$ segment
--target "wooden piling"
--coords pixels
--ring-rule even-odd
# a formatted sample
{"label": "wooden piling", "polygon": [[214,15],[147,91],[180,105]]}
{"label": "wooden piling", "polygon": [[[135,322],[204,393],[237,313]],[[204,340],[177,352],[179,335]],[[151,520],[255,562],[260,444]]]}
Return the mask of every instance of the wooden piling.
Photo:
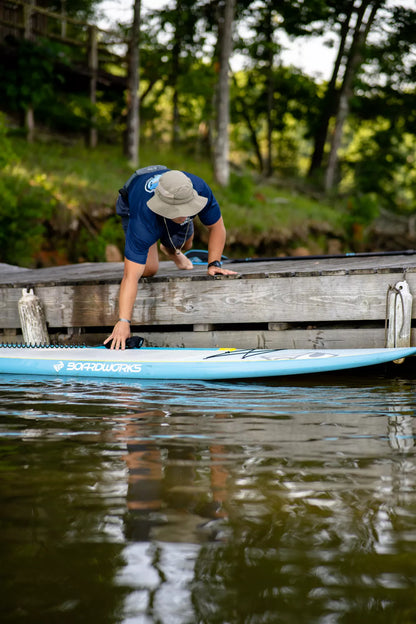
{"label": "wooden piling", "polygon": [[18,310],[24,343],[32,345],[39,345],[50,344],[46,323],[45,315],[42,304],[39,298],[34,294],[33,289],[23,289],[21,298],[18,303]]}

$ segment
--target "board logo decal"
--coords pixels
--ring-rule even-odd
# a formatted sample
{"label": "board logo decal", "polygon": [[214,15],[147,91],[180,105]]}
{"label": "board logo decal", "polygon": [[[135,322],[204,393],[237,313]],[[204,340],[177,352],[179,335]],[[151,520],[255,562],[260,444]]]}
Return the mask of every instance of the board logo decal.
{"label": "board logo decal", "polygon": [[141,373],[141,364],[112,363],[96,362],[79,362],[71,361],[67,363],[66,371],[82,372],[86,371],[93,372],[116,373]]}

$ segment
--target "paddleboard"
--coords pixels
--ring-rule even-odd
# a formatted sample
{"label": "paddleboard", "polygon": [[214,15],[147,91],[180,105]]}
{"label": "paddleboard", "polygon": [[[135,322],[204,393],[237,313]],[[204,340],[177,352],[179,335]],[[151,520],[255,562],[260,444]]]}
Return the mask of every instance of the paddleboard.
{"label": "paddleboard", "polygon": [[380,364],[407,357],[416,354],[416,348],[332,349],[227,349],[149,348],[118,350],[110,350],[103,347],[90,347],[1,345],[0,350],[0,374],[15,374],[51,376],[100,377],[146,379],[218,380],[241,379],[307,374],[349,369]]}

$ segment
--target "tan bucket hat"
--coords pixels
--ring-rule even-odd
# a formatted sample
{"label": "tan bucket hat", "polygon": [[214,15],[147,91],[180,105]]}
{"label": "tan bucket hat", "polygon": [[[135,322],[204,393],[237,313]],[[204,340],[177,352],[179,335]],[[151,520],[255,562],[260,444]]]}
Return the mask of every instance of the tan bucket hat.
{"label": "tan bucket hat", "polygon": [[147,206],[155,213],[163,217],[172,219],[180,217],[186,217],[196,215],[206,206],[208,199],[201,196],[194,190],[191,179],[182,172],[177,170],[170,170],[163,174],[160,178],[153,197],[147,202]]}

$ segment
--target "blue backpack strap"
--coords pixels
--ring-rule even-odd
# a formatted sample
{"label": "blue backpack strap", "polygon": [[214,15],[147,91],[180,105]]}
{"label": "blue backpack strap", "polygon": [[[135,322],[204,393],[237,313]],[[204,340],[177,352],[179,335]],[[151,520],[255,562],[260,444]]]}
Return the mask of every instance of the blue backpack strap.
{"label": "blue backpack strap", "polygon": [[119,189],[119,193],[122,195],[124,202],[128,205],[128,189],[133,181],[138,177],[145,174],[151,173],[162,170],[166,170],[167,168],[166,166],[158,165],[154,165],[138,169],[134,172],[123,186],[122,189]]}
{"label": "blue backpack strap", "polygon": [[116,203],[116,214],[122,218],[122,224],[124,232],[127,232],[130,211],[129,210],[129,199],[128,190],[132,182],[138,177],[142,175],[162,170],[167,170],[167,166],[158,165],[154,165],[138,169],[133,173],[121,189],[119,189],[119,194]]}

